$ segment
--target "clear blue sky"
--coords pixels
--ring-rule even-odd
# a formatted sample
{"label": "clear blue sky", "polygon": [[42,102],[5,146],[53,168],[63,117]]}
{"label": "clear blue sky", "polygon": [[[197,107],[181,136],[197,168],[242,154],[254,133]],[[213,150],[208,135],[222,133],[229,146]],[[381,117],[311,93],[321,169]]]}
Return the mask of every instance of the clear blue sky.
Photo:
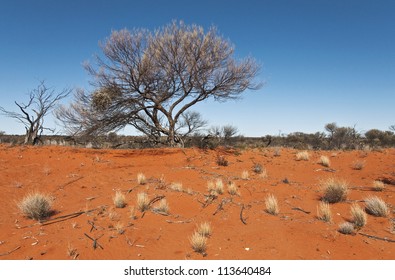
{"label": "clear blue sky", "polygon": [[[256,92],[245,92],[243,99],[237,102],[216,103],[209,101],[197,105],[194,109],[200,111],[211,125],[231,124],[237,126],[244,136],[258,136],[299,131],[306,132],[322,131],[325,123],[334,122],[342,126],[355,126],[361,132],[373,128],[386,129],[395,122],[395,0],[373,0],[248,0],[152,1],[97,0],[93,1],[73,0],[52,1],[48,0],[0,0],[0,105],[10,110],[17,109],[13,102],[26,100],[26,94],[37,85],[39,80],[45,80],[48,85],[60,90],[66,87],[88,87],[89,76],[82,67],[83,62],[92,58],[93,54],[100,53],[98,42],[109,36],[112,30],[139,27],[154,29],[169,23],[174,19],[207,27],[215,25],[223,36],[235,44],[237,57],[252,56],[263,66],[259,78],[266,83],[264,87]],[[23,126],[0,115],[0,130],[9,133],[24,133]]]}

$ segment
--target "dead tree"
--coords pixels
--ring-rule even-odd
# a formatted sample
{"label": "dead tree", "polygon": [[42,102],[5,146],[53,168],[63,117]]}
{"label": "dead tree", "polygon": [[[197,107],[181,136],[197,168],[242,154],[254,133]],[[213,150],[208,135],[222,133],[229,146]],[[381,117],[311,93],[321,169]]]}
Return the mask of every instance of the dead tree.
{"label": "dead tree", "polygon": [[41,81],[37,88],[33,90],[29,93],[29,101],[26,103],[19,103],[15,101],[16,106],[19,108],[20,112],[9,111],[2,107],[0,107],[0,114],[15,119],[24,125],[26,132],[24,142],[24,144],[30,145],[34,145],[38,143],[44,130],[55,131],[44,126],[44,119],[47,114],[52,111],[59,101],[67,96],[71,93],[72,89],[64,89],[57,94],[54,89],[46,87],[44,81]]}

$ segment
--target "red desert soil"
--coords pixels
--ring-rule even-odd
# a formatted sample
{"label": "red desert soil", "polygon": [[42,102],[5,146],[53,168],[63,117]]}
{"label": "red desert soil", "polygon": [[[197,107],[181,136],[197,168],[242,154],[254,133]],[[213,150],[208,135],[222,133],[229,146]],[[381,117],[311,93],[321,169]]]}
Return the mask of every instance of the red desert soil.
{"label": "red desert soil", "polygon": [[[296,161],[297,150],[281,149],[281,155],[275,156],[275,149],[224,150],[173,149],[125,150],[99,150],[64,147],[13,147],[2,145],[0,149],[0,259],[201,259],[395,259],[395,243],[370,238],[359,233],[395,240],[394,208],[395,202],[395,149],[376,151],[310,151],[309,161]],[[351,220],[350,209],[353,201],[364,207],[363,199],[374,194],[384,200],[391,209],[388,218],[368,216],[367,225],[352,235],[345,235],[338,232],[339,224]],[[332,205],[333,223],[327,223],[317,219],[316,209],[322,194],[319,183],[331,176],[347,180],[351,189],[346,201]],[[16,204],[32,190],[50,194],[54,199],[53,209],[55,213],[46,221],[39,222],[23,217]],[[131,218],[131,208],[136,206],[136,197],[139,192],[146,192],[151,200],[158,196],[165,196],[170,208],[168,217],[152,210],[160,201],[153,202],[150,209],[143,214],[137,210],[135,219]],[[212,234],[208,239],[206,255],[194,252],[190,244],[190,238],[199,224],[208,221],[212,227]],[[222,179],[226,190],[212,201],[208,200],[208,182],[218,178]],[[280,211],[277,217],[266,213],[264,201],[268,194],[273,194],[278,200]],[[112,198],[118,189],[126,195],[127,204],[126,208],[115,208]],[[228,195],[226,186],[230,180],[238,186],[239,196]],[[372,189],[374,179],[386,182],[386,188],[381,193]],[[267,171],[267,178],[253,172],[254,163],[260,163]],[[330,157],[331,165],[328,170],[318,163],[321,154]],[[145,174],[148,182],[144,185],[138,185],[137,176],[140,172]],[[228,166],[217,166],[217,156],[224,156],[229,162]],[[353,169],[354,161],[362,161],[366,164],[361,171]],[[183,191],[175,191],[170,185],[175,182],[182,183]],[[249,179],[241,179],[243,170],[249,171]],[[66,215],[88,210],[94,211],[73,216]]]}

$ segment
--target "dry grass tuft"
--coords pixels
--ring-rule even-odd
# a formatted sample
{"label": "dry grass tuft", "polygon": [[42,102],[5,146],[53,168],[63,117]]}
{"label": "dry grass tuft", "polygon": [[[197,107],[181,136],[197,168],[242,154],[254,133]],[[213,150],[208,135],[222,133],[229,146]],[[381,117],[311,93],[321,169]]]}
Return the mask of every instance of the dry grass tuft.
{"label": "dry grass tuft", "polygon": [[48,195],[36,192],[26,195],[17,205],[20,210],[26,217],[37,220],[41,220],[51,215],[52,212],[51,207],[53,203],[53,198]]}
{"label": "dry grass tuft", "polygon": [[158,212],[165,213],[163,214],[167,214],[169,213],[169,209],[170,209],[169,205],[166,199],[161,199],[159,203],[158,202],[158,206],[153,209]]}
{"label": "dry grass tuft", "polygon": [[265,200],[266,212],[272,215],[278,215],[279,211],[279,208],[278,203],[276,198],[273,194],[269,194],[266,198]]}
{"label": "dry grass tuft", "polygon": [[172,183],[170,187],[171,189],[178,192],[182,192],[183,191],[183,187],[182,183]]}
{"label": "dry grass tuft", "polygon": [[241,178],[244,180],[248,180],[249,178],[249,172],[246,170],[244,170],[241,175]]}
{"label": "dry grass tuft", "polygon": [[308,161],[310,156],[309,157],[309,153],[306,151],[301,151],[303,152],[299,152],[296,154],[296,158],[299,162],[301,160]]}
{"label": "dry grass tuft", "polygon": [[326,167],[330,167],[330,161],[328,157],[326,156],[321,156],[319,161],[319,165],[320,164]]}
{"label": "dry grass tuft", "polygon": [[233,182],[229,182],[228,187],[228,193],[232,195],[239,195],[239,193],[237,185]]}
{"label": "dry grass tuft", "polygon": [[136,208],[134,207],[130,207],[129,210],[129,215],[130,219],[134,220],[137,219],[136,210]]}
{"label": "dry grass tuft", "polygon": [[373,190],[378,191],[383,191],[385,189],[385,185],[382,181],[378,181],[376,179],[373,183]]}
{"label": "dry grass tuft", "polygon": [[193,232],[195,233],[191,236],[190,241],[192,247],[195,252],[204,254],[206,252],[207,246],[207,238],[197,232]]}
{"label": "dry grass tuft", "polygon": [[321,201],[317,207],[317,217],[321,220],[327,222],[331,222],[332,220],[332,215],[330,207],[330,204],[326,202],[322,201],[322,203]]}
{"label": "dry grass tuft", "polygon": [[212,229],[210,223],[206,222],[202,222],[204,223],[201,223],[197,230],[197,232],[201,235],[205,237],[207,237],[211,236],[212,232]]}
{"label": "dry grass tuft", "polygon": [[347,198],[348,190],[348,184],[346,181],[333,178],[328,178],[327,180],[321,183],[322,187],[324,193],[322,197],[322,200],[329,203],[336,203],[342,201],[343,201]]}
{"label": "dry grass tuft", "polygon": [[385,202],[380,198],[376,196],[373,196],[366,199],[365,200],[365,205],[366,212],[374,216],[381,217],[387,217],[389,214],[389,210]]}
{"label": "dry grass tuft", "polygon": [[114,204],[116,208],[124,208],[126,205],[126,198],[124,194],[120,191],[117,191],[114,196],[113,199]]}
{"label": "dry grass tuft", "polygon": [[224,187],[222,179],[217,179],[215,182],[215,189],[216,193],[221,194],[225,193],[224,192]]}
{"label": "dry grass tuft", "polygon": [[340,223],[338,231],[343,234],[352,234],[354,231],[354,225],[352,223],[346,222],[341,224]]}
{"label": "dry grass tuft", "polygon": [[144,212],[149,209],[149,199],[147,194],[143,192],[141,192],[137,194],[137,207],[139,211]]}
{"label": "dry grass tuft", "polygon": [[75,260],[79,255],[76,248],[73,247],[71,243],[68,243],[67,250],[67,255],[71,258]]}
{"label": "dry grass tuft", "polygon": [[352,167],[355,170],[361,170],[365,167],[366,163],[365,161],[357,160],[353,162]]}
{"label": "dry grass tuft", "polygon": [[144,174],[142,173],[138,173],[137,176],[137,181],[139,185],[143,185],[146,184],[146,178]]}
{"label": "dry grass tuft", "polygon": [[222,166],[228,166],[229,163],[227,159],[225,158],[227,157],[222,156],[218,156],[216,160],[217,165]]}
{"label": "dry grass tuft", "polygon": [[361,228],[366,225],[367,221],[367,216],[364,210],[357,204],[353,204],[351,207],[351,211],[352,221],[355,227],[357,228]]}

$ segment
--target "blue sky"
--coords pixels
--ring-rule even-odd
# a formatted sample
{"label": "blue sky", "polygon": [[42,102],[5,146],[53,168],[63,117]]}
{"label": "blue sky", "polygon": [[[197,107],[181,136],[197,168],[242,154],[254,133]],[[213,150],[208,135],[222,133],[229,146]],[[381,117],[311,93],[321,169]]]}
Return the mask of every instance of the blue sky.
{"label": "blue sky", "polygon": [[[37,86],[40,80],[45,80],[46,84],[60,90],[66,87],[89,87],[89,76],[83,68],[82,63],[101,51],[97,43],[109,36],[114,29],[141,27],[153,30],[169,23],[173,20],[182,20],[188,24],[197,24],[207,28],[215,24],[221,34],[235,45],[236,57],[253,56],[263,66],[258,79],[266,83],[259,91],[245,92],[242,100],[219,103],[208,101],[198,104],[194,109],[201,112],[210,125],[232,124],[238,127],[241,134],[248,136],[262,136],[268,134],[323,131],[325,123],[334,122],[342,126],[354,126],[362,132],[372,128],[386,129],[395,122],[395,1],[339,0],[247,0],[155,1],[97,0],[93,1],[71,0],[52,1],[48,0],[0,0],[0,105],[10,110],[18,110],[13,102],[26,100],[28,92]],[[20,134],[24,132],[24,126],[0,115],[0,131]],[[53,127],[52,116],[46,120]]]}

